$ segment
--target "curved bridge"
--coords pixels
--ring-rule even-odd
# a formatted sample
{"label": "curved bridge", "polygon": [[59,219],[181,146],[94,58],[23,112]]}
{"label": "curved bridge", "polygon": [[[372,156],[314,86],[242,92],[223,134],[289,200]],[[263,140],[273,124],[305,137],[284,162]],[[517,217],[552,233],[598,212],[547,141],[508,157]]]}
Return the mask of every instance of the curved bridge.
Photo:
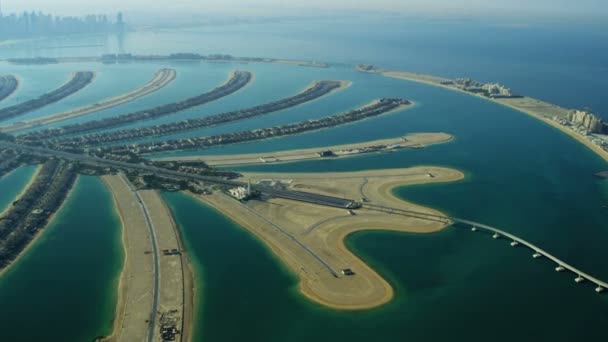
{"label": "curved bridge", "polygon": [[574,282],[579,283],[587,280],[593,283],[597,286],[595,291],[601,293],[608,289],[608,283],[590,275],[556,257],[535,245],[525,240],[514,235],[494,227],[477,222],[453,217],[430,214],[408,210],[380,206],[368,203],[364,203],[363,208],[399,215],[413,217],[421,219],[438,221],[448,223],[457,223],[471,227],[471,231],[475,232],[479,230],[491,233],[494,239],[498,239],[503,236],[511,240],[511,246],[516,247],[520,244],[534,251],[533,258],[545,257],[551,260],[557,264],[555,270],[559,272],[567,270],[577,275]]}

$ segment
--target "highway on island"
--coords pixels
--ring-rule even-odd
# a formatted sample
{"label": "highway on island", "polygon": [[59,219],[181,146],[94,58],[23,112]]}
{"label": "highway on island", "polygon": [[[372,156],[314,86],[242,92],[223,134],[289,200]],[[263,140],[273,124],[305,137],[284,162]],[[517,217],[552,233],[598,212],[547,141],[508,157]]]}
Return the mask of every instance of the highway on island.
{"label": "highway on island", "polygon": [[[278,189],[256,185],[251,188],[267,195],[298,201],[333,207],[348,208],[361,208],[384,212],[390,214],[400,215],[422,219],[461,224],[471,227],[471,231],[483,230],[494,234],[493,238],[497,239],[503,236],[512,240],[512,247],[520,244],[534,251],[534,258],[544,256],[557,264],[556,271],[568,270],[578,275],[575,282],[579,283],[587,279],[597,285],[596,292],[600,293],[608,289],[608,283],[590,275],[569,264],[527,241],[497,228],[477,222],[454,217],[431,214],[396,208],[381,206],[365,202],[361,204],[353,200],[333,197],[305,192]],[[151,172],[157,175],[183,180],[200,181],[231,186],[248,186],[245,182],[230,180],[219,177],[203,176],[165,169],[143,164],[135,164],[54,150],[50,149],[19,144],[4,141],[0,141],[0,148],[10,148],[28,152],[35,155],[60,157],[66,159],[103,167],[111,167],[129,170],[137,170]]]}
{"label": "highway on island", "polygon": [[[154,173],[155,175],[182,180],[195,181],[199,181],[236,187],[247,186],[246,182],[237,181],[226,179],[221,177],[205,176],[170,170],[143,164],[144,163],[137,164],[110,160],[92,156],[61,151],[45,148],[13,143],[12,142],[0,141],[0,148],[10,148],[27,152],[35,155],[46,156],[53,156],[75,161],[99,167],[110,167],[128,170],[136,170]],[[356,202],[352,200],[321,195],[312,193],[288,190],[277,189],[269,187],[257,185],[253,185],[252,189],[261,193],[272,196],[327,206],[342,208],[355,208]]]}

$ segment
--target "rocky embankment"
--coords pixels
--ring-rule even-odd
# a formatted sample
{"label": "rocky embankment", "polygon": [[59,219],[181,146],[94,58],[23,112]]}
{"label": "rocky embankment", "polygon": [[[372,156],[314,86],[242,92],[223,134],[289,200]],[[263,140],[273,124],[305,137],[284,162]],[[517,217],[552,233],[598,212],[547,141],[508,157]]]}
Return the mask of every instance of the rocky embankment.
{"label": "rocky embankment", "polygon": [[108,118],[64,126],[57,128],[43,130],[18,136],[20,140],[31,141],[54,138],[64,135],[71,134],[79,134],[91,131],[112,128],[140,121],[149,120],[186,110],[193,107],[199,106],[232,94],[247,85],[252,80],[252,73],[245,71],[235,71],[226,83],[210,91],[185,100],[152,108]]}
{"label": "rocky embankment", "polygon": [[114,131],[69,138],[62,140],[49,140],[53,144],[60,144],[86,146],[131,140],[147,137],[172,134],[247,119],[282,110],[296,106],[319,98],[333,91],[342,87],[343,82],[339,81],[317,81],[313,85],[297,95],[254,107],[246,109],[228,112],[201,118],[181,121],[160,125],[124,130]]}
{"label": "rocky embankment", "polygon": [[16,90],[18,86],[18,82],[17,78],[11,75],[8,75],[4,76],[0,76],[0,101],[2,101],[8,97]]}
{"label": "rocky embankment", "polygon": [[46,226],[50,218],[60,207],[66,198],[76,179],[76,174],[72,165],[52,158],[45,163],[32,185],[28,187],[26,192],[8,211],[0,220],[0,270],[6,266],[17,257],[22,250],[32,241],[38,231]]}
{"label": "rocky embankment", "polygon": [[63,99],[73,94],[82,89],[92,82],[95,74],[89,71],[84,72],[79,72],[75,73],[70,81],[59,88],[34,99],[11,106],[6,108],[0,109],[0,121],[10,119],[40,108]]}
{"label": "rocky embankment", "polygon": [[[385,98],[376,101],[369,105],[349,112],[314,120],[309,120],[297,123],[267,128],[222,134],[213,136],[174,140],[163,142],[153,142],[123,146],[117,146],[100,148],[100,153],[124,154],[135,153],[140,154],[204,148],[223,145],[246,142],[303,133],[321,129],[333,127],[358,121],[383,114],[411,104],[411,102],[403,99]],[[79,148],[78,144],[63,146],[60,148]]]}

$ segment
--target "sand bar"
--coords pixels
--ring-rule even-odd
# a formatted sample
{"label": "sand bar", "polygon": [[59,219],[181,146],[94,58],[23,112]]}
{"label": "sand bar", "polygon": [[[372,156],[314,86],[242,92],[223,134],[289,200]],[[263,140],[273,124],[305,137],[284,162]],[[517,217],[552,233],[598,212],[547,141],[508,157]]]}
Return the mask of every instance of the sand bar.
{"label": "sand bar", "polygon": [[144,341],[147,335],[154,297],[154,259],[152,253],[152,244],[145,216],[136,195],[131,189],[123,175],[102,176],[102,178],[106,185],[111,192],[122,223],[122,237],[125,254],[124,264],[120,280],[118,301],[114,323],[114,330],[111,336],[103,341]]}
{"label": "sand bar", "polygon": [[4,132],[11,132],[54,123],[90,114],[113,107],[128,103],[157,91],[163,88],[172,82],[176,77],[176,71],[172,69],[162,69],[157,72],[155,76],[151,81],[139,88],[118,96],[106,99],[91,105],[85,106],[64,112],[53,114],[24,121],[1,127],[0,130]]}
{"label": "sand bar", "polygon": [[450,85],[442,84],[442,82],[449,82],[453,80],[436,76],[420,74],[403,71],[392,70],[376,68],[369,70],[357,68],[358,71],[379,74],[388,77],[407,80],[436,86],[474,96],[503,105],[520,112],[527,114],[556,128],[578,141],[590,149],[606,161],[608,161],[608,152],[593,143],[579,133],[553,120],[554,117],[563,118],[571,110],[533,98],[528,97],[514,98],[491,98],[459,89]]}
{"label": "sand bar", "polygon": [[[234,155],[221,155],[170,157],[160,158],[155,160],[168,161],[203,161],[210,166],[227,166],[261,164],[267,164],[319,159],[331,159],[340,158],[375,152],[388,152],[406,148],[421,148],[435,144],[446,143],[453,140],[453,136],[446,133],[416,133],[397,138],[377,140],[359,143],[348,144],[305,149],[258,153]],[[329,157],[322,157],[319,153],[323,151],[332,151],[333,155]]]}
{"label": "sand bar", "polygon": [[[405,232],[426,233],[435,232],[444,228],[449,222],[399,216],[360,208],[353,215],[344,209],[332,208],[281,199],[252,200],[246,203],[239,202],[221,192],[216,192],[212,195],[199,195],[199,199],[220,211],[262,240],[273,252],[300,279],[300,291],[312,300],[335,309],[348,310],[366,309],[382,305],[390,301],[394,295],[393,288],[388,282],[344,246],[344,238],[355,231],[366,230],[389,230]],[[457,170],[435,167],[416,167],[414,168],[342,173],[284,174],[244,174],[243,179],[251,179],[254,184],[261,180],[267,182],[278,182],[291,189],[354,199],[366,198],[369,203],[414,210],[431,214],[441,214],[434,210],[400,200],[391,193],[393,188],[403,185],[457,181],[465,176]],[[346,268],[355,272],[355,276],[347,276],[341,273]]]}

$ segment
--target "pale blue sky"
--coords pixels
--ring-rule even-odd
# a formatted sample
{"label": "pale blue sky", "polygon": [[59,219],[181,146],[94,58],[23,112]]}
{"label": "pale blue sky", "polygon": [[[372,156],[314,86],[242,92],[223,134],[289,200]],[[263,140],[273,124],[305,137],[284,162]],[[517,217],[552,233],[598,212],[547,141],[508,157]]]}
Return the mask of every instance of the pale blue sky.
{"label": "pale blue sky", "polygon": [[156,12],[175,12],[180,11],[197,12],[224,12],[238,15],[259,14],[268,14],[304,10],[365,10],[386,11],[402,13],[420,13],[446,15],[453,14],[465,15],[490,14],[548,16],[582,16],[586,15],[599,16],[608,16],[608,1],[603,0],[447,0],[0,0],[4,12],[13,12],[33,9],[62,14],[81,14],[95,12],[137,11]]}

